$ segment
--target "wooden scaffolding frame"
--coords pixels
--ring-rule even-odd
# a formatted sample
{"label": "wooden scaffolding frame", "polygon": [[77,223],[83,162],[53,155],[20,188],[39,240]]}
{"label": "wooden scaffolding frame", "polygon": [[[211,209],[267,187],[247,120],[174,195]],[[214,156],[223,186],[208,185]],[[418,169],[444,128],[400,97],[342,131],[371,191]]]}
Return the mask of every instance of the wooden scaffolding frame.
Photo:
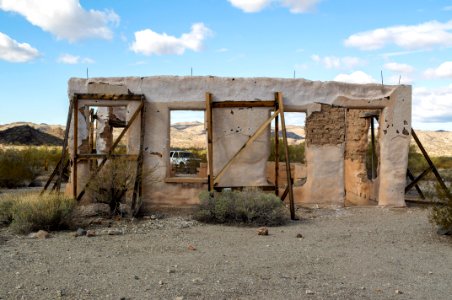
{"label": "wooden scaffolding frame", "polygon": [[[293,189],[293,181],[291,176],[290,163],[287,138],[284,115],[284,109],[283,96],[281,92],[276,92],[274,96],[274,100],[244,101],[229,101],[213,102],[213,95],[208,92],[205,94],[206,100],[206,123],[208,146],[207,150],[208,162],[208,191],[220,190],[225,187],[216,187],[219,181],[238,156],[256,140],[267,128],[275,119],[275,185],[269,187],[275,190],[275,194],[279,197],[279,188],[278,184],[279,170],[279,116],[281,119],[281,128],[284,146],[287,181],[287,185],[281,199],[283,202],[289,194],[289,206],[292,221],[296,219],[295,212]],[[213,150],[213,126],[214,122],[212,114],[214,108],[273,108],[274,112],[256,131],[225,165],[217,174],[213,174],[213,163],[214,159]]]}
{"label": "wooden scaffolding frame", "polygon": [[445,195],[449,200],[452,200],[452,195],[451,193],[445,184],[444,181],[438,171],[427,152],[423,146],[417,135],[413,129],[411,129],[411,134],[415,142],[419,148],[429,166],[428,168],[424,170],[421,174],[416,177],[415,178],[410,169],[407,169],[407,175],[411,181],[405,188],[405,195],[411,188],[415,187],[419,195],[422,199],[426,199],[424,195],[418,184],[419,181],[421,180],[431,171],[434,175]]}
{"label": "wooden scaffolding frame", "polygon": [[[143,152],[144,148],[145,124],[145,112],[144,108],[145,100],[145,96],[140,94],[103,94],[75,93],[71,99],[67,119],[65,135],[62,148],[62,156],[54,171],[49,178],[42,192],[44,193],[56,175],[57,177],[56,181],[52,190],[59,192],[64,171],[68,166],[71,161],[72,165],[72,185],[73,197],[79,202],[85,193],[87,188],[94,177],[96,177],[108,160],[115,157],[120,157],[136,161],[136,175],[132,199],[132,211],[136,212],[136,203],[141,199],[142,193]],[[129,121],[124,125],[122,130],[106,154],[100,154],[86,153],[80,154],[78,148],[78,118],[79,106],[115,107],[126,106],[132,101],[139,102],[139,106],[133,113]],[[140,114],[141,118],[140,125],[140,142],[138,155],[132,154],[114,155],[114,151],[128,130]],[[85,186],[78,193],[77,186],[77,166],[79,161],[84,160],[97,160],[102,159],[101,161],[91,174]],[[73,151],[72,156],[67,163],[64,162],[67,153],[68,139],[71,122],[72,122],[73,144]],[[89,129],[91,135],[92,128]]]}

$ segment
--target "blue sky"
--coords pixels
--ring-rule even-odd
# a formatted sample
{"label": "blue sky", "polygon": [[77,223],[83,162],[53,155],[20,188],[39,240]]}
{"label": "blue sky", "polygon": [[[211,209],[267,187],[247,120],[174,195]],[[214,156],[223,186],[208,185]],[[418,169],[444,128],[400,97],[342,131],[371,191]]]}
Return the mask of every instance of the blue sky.
{"label": "blue sky", "polygon": [[64,125],[67,112],[67,80],[71,77],[86,77],[87,67],[90,77],[118,76],[189,75],[192,67],[194,75],[292,78],[295,70],[296,77],[322,81],[335,80],[361,83],[368,82],[381,82],[380,72],[383,71],[384,83],[391,84],[405,83],[413,85],[413,123],[415,128],[436,130],[441,129],[452,130],[452,0],[372,1],[345,0],[341,1],[323,0],[102,0],[0,0],[0,124],[21,121]]}

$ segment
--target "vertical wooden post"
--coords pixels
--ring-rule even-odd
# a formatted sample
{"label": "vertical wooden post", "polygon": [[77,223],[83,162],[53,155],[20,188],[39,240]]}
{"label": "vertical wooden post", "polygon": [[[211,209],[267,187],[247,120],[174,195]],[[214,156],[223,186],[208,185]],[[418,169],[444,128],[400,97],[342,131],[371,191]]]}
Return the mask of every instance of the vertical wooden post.
{"label": "vertical wooden post", "polygon": [[[278,114],[275,118],[275,127],[274,131],[275,139],[275,176],[274,180],[275,188],[275,195],[279,197],[279,117]],[[279,108],[278,101],[275,101],[275,112],[279,110]]]}
{"label": "vertical wooden post", "polygon": [[78,103],[78,97],[74,95],[73,120],[74,120],[73,125],[73,194],[74,198],[77,198],[77,171],[78,139],[78,110],[79,112]]}
{"label": "vertical wooden post", "polygon": [[207,91],[205,95],[206,107],[206,123],[207,131],[208,147],[207,151],[208,157],[208,190],[209,192],[213,192],[214,188],[214,184],[213,161],[213,140],[212,117],[212,94],[208,92]]}
{"label": "vertical wooden post", "polygon": [[[73,112],[75,99],[74,95],[71,99],[69,107],[66,125],[65,134],[63,142],[61,157],[60,162],[58,166],[58,177],[56,183],[56,191],[58,192],[60,191],[61,183],[63,175],[64,170],[65,160],[68,143],[68,139],[71,121],[71,119]],[[44,190],[48,187],[47,183],[45,189]],[[48,182],[49,185],[51,183],[49,182]],[[51,182],[51,177],[50,180]]]}
{"label": "vertical wooden post", "polygon": [[138,198],[141,202],[142,194],[142,184],[143,162],[145,130],[145,108],[144,97],[143,95],[141,101],[142,105],[141,110],[140,136],[139,154],[138,155],[137,161],[136,176],[134,186],[132,201],[131,207],[134,217],[138,212],[141,205],[138,206],[138,209],[136,206]]}
{"label": "vertical wooden post", "polygon": [[278,103],[280,112],[282,132],[285,154],[286,169],[288,189],[289,191],[289,203],[291,218],[292,220],[296,220],[295,212],[294,199],[292,184],[291,172],[290,167],[290,160],[289,156],[286,129],[285,125],[284,112],[283,97],[281,92],[275,92],[275,99]]}
{"label": "vertical wooden post", "polygon": [[372,151],[371,156],[372,154],[371,161],[372,165],[371,167],[372,175],[372,179],[375,179],[376,177],[376,169],[375,164],[377,160],[376,158],[375,145],[374,123],[374,117],[372,116],[370,117],[371,133],[371,141]]}

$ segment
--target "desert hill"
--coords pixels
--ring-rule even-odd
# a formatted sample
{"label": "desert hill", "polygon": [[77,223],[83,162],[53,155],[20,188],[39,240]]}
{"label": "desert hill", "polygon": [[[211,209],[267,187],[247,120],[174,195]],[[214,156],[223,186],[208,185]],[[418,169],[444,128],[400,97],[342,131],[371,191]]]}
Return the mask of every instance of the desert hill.
{"label": "desert hill", "polygon": [[17,126],[10,127],[4,130],[0,131],[0,144],[13,145],[41,146],[42,145],[57,146],[62,144],[62,139],[54,135],[43,132],[28,125],[21,125]]}
{"label": "desert hill", "polygon": [[[0,144],[31,145],[39,145],[43,143],[49,143],[52,145],[61,145],[61,141],[64,136],[64,126],[60,125],[37,124],[26,122],[17,122],[9,124],[0,125]],[[183,122],[177,123],[171,125],[171,137],[172,147],[185,148],[193,147],[198,148],[206,148],[206,137],[203,123],[199,122]],[[435,131],[428,131],[416,130],[416,132],[427,151],[432,156],[452,156],[452,132],[443,130]],[[289,144],[297,144],[303,142],[305,137],[304,127],[293,125],[287,125],[287,134]],[[14,130],[6,132],[9,129]],[[272,128],[272,135],[274,134]]]}

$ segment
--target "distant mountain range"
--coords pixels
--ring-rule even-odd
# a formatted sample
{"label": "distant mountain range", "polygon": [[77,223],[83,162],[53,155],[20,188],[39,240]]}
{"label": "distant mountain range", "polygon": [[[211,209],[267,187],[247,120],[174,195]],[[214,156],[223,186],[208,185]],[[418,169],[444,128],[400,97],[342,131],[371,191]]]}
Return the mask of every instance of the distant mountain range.
{"label": "distant mountain range", "polygon": [[45,124],[41,125],[33,124],[32,125],[23,123],[20,123],[16,123],[5,125],[0,125],[0,144],[5,145],[10,145],[21,146],[25,145],[30,146],[40,146],[44,145],[53,146],[61,146],[63,141],[62,136],[65,132],[58,126],[50,126]]}
{"label": "distant mountain range", "polygon": [[[0,125],[0,145],[61,145],[64,134],[64,126],[60,125],[37,124],[26,122],[17,122],[9,124]],[[188,148],[193,147],[198,148],[202,148],[206,147],[206,137],[203,123],[199,122],[185,122],[172,124],[171,129],[171,147],[176,148]],[[415,130],[426,149],[431,156],[452,156],[452,132],[442,130],[434,131],[427,131]],[[287,135],[289,144],[296,144],[304,142],[305,136],[304,126],[287,125]]]}

